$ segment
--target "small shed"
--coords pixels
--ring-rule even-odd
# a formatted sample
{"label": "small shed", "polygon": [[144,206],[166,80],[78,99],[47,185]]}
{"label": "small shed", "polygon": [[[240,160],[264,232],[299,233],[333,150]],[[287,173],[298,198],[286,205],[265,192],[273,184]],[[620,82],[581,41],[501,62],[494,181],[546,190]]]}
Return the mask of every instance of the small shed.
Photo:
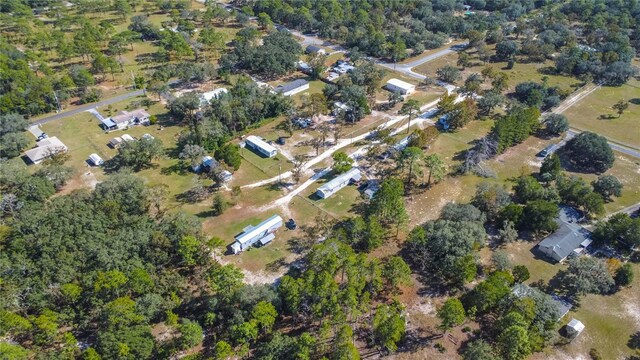
{"label": "small shed", "polygon": [[128,134],[123,134],[121,138],[122,141],[127,142],[135,141],[135,138]]}
{"label": "small shed", "polygon": [[397,92],[403,95],[408,95],[415,91],[415,85],[408,83],[398,79],[393,78],[388,80],[385,86],[386,89],[392,92]]}
{"label": "small shed", "polygon": [[116,148],[123,142],[123,139],[120,137],[115,137],[109,141],[109,146],[110,146],[115,149]]}
{"label": "small shed", "polygon": [[89,160],[94,166],[100,166],[104,164],[104,160],[98,155],[94,153],[89,155]]}
{"label": "small shed", "polygon": [[156,138],[152,135],[148,133],[145,133],[142,137],[142,139],[151,140],[155,139]]}
{"label": "small shed", "polygon": [[580,321],[576,319],[572,319],[567,325],[566,328],[566,332],[568,337],[573,338],[577,337],[585,328],[584,324]]}

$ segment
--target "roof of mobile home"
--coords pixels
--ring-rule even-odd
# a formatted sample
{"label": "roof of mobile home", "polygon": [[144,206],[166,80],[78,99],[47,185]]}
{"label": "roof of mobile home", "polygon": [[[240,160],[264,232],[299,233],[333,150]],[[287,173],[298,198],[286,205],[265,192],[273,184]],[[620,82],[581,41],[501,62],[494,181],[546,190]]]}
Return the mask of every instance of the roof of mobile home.
{"label": "roof of mobile home", "polygon": [[262,232],[284,220],[278,215],[274,215],[259,224],[255,226],[249,226],[241,233],[236,236],[235,240],[240,243],[243,244],[251,240],[257,236]]}
{"label": "roof of mobile home", "polygon": [[298,79],[291,82],[284,84],[279,85],[275,88],[276,92],[282,93],[286,93],[293,90],[309,84],[308,80],[302,79]]}
{"label": "roof of mobile home", "polygon": [[338,176],[326,183],[317,189],[325,193],[332,192],[335,188],[339,187],[343,183],[351,179],[360,180],[361,176],[359,168],[353,168],[348,171]]}
{"label": "roof of mobile home", "polygon": [[392,78],[393,79],[389,79],[387,82],[388,85],[392,85],[400,88],[408,90],[416,88],[415,87],[415,85],[408,83],[398,79]]}
{"label": "roof of mobile home", "polygon": [[251,135],[246,138],[246,141],[250,142],[256,146],[268,152],[278,151],[277,150],[277,149],[269,144],[265,141],[259,137],[252,135]]}

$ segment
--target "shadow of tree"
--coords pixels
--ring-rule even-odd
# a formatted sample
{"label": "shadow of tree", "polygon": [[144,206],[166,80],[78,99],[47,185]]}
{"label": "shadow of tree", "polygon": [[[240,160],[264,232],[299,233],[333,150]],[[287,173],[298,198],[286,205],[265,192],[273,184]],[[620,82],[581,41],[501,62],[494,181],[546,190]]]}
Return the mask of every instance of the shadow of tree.
{"label": "shadow of tree", "polygon": [[640,349],[640,331],[636,332],[637,333],[632,334],[627,344],[628,347],[632,349]]}

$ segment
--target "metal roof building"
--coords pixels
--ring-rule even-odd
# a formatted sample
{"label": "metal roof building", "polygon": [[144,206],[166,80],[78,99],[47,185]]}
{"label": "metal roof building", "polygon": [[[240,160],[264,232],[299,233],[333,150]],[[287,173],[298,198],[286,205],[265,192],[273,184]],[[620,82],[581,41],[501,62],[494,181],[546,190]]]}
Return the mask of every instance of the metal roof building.
{"label": "metal roof building", "polygon": [[416,86],[414,85],[398,79],[393,78],[388,80],[385,86],[386,89],[393,92],[397,92],[403,95],[406,95],[411,93],[415,90]]}
{"label": "metal roof building", "polygon": [[94,153],[92,153],[91,155],[90,153],[89,159],[92,164],[96,166],[99,166],[103,164],[104,162],[104,160],[98,155]]}
{"label": "metal roof building", "polygon": [[243,231],[243,232],[235,236],[235,242],[230,247],[233,253],[236,254],[247,249],[256,244],[265,245],[271,242],[275,237],[274,232],[283,225],[283,219],[277,215],[273,215],[273,216],[255,226],[248,225]]}
{"label": "metal roof building", "polygon": [[251,135],[246,138],[245,142],[248,147],[258,152],[267,157],[273,157],[277,155],[277,149],[259,137]]}
{"label": "metal roof building", "polygon": [[352,180],[357,181],[361,180],[361,175],[360,170],[356,168],[353,168],[348,171],[338,176],[326,183],[321,186],[317,189],[316,193],[320,198],[325,199],[329,197],[341,189],[347,186]]}
{"label": "metal roof building", "polygon": [[298,79],[291,82],[277,86],[275,89],[275,91],[284,95],[285,96],[291,96],[295,94],[309,89],[309,81],[302,79]]}

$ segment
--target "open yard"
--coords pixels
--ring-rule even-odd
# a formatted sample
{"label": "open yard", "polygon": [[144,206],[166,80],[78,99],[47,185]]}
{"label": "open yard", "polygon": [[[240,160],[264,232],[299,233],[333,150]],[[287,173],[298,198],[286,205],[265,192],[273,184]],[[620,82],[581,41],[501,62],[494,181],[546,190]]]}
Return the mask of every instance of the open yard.
{"label": "open yard", "polygon": [[[612,140],[631,147],[640,148],[640,81],[632,78],[628,83],[619,87],[602,87],[595,91],[563,113],[569,120],[571,126],[579,130],[595,132]],[[619,117],[611,107],[620,100],[628,101],[628,109]]]}
{"label": "open yard", "polygon": [[[462,84],[464,79],[472,73],[480,73],[485,66],[491,67],[498,71],[504,72],[508,75],[507,88],[508,92],[512,91],[518,83],[527,81],[542,82],[543,77],[546,77],[550,86],[557,86],[565,90],[581,86],[582,83],[571,77],[551,74],[547,74],[543,71],[554,64],[550,61],[545,63],[523,63],[517,62],[512,69],[507,69],[507,62],[502,62],[488,63],[484,64],[476,59],[474,59],[471,65],[461,70],[462,80],[458,81],[458,85]],[[423,74],[432,78],[436,78],[436,70],[447,65],[457,67],[458,53],[451,53],[434,60],[423,64],[413,69],[416,72]]]}

